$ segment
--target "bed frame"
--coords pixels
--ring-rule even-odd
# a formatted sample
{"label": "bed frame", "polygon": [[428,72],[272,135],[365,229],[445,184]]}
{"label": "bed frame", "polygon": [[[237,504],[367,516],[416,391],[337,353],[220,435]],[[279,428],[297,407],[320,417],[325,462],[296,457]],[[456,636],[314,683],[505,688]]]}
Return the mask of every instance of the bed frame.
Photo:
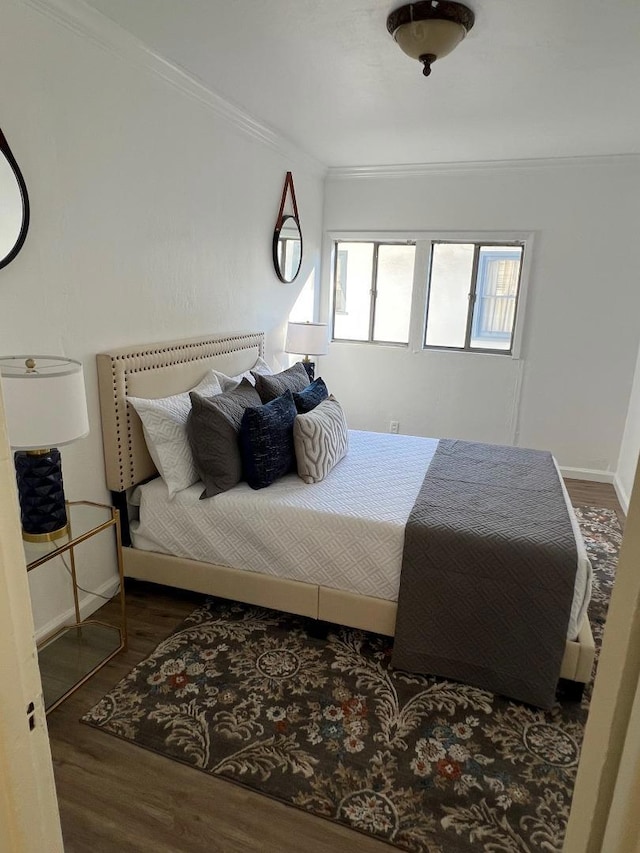
{"label": "bed frame", "polygon": [[[146,447],[140,420],[126,400],[127,396],[152,398],[172,395],[193,388],[208,369],[214,368],[231,376],[249,369],[264,352],[264,333],[240,332],[142,346],[121,348],[97,355],[97,361],[106,479],[116,504],[126,510],[126,491],[154,476],[157,472]],[[397,603],[316,585],[125,547],[124,552],[124,576],[213,595],[393,636]],[[594,654],[594,643],[589,623],[586,619],[576,641],[567,641],[560,677],[583,685],[590,680]]]}

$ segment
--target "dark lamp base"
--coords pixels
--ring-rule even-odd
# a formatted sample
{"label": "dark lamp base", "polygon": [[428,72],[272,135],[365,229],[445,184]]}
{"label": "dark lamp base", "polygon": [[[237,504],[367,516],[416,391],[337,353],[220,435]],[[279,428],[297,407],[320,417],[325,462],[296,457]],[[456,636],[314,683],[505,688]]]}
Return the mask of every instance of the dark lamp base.
{"label": "dark lamp base", "polygon": [[27,541],[38,542],[53,541],[64,536],[67,532],[67,516],[63,484],[60,452],[54,448],[43,452],[17,451],[14,456],[23,533],[23,538]]}

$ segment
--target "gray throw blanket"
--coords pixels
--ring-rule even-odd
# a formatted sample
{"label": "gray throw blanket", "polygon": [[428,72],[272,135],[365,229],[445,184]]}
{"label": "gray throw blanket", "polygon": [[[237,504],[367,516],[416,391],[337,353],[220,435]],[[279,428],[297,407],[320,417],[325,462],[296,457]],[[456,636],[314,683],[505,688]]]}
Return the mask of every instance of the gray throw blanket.
{"label": "gray throw blanket", "polygon": [[441,439],[406,526],[404,550],[392,666],[401,669],[453,679],[547,709],[552,706],[566,642],[577,564],[576,544],[558,473],[551,455],[546,452]]}

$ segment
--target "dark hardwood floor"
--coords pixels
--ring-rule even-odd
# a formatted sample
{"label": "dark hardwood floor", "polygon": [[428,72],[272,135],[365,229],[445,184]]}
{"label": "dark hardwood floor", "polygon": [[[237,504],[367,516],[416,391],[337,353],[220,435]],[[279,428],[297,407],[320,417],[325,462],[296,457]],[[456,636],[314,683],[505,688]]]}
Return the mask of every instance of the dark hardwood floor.
{"label": "dark hardwood floor", "polygon": [[[129,650],[116,657],[48,717],[49,729],[66,853],[245,853],[250,850],[265,853],[389,853],[388,845],[225,781],[214,778],[79,723],[79,718],[156,646],[202,600],[202,596],[134,582],[127,585]],[[614,508],[623,522],[624,517],[612,486],[575,480],[566,483],[573,502]],[[117,604],[108,604],[100,610],[100,618],[118,620]]]}
{"label": "dark hardwood floor", "polygon": [[613,486],[609,484],[580,480],[566,479],[565,483],[573,506],[588,505],[610,508],[615,511],[624,530],[625,516]]}

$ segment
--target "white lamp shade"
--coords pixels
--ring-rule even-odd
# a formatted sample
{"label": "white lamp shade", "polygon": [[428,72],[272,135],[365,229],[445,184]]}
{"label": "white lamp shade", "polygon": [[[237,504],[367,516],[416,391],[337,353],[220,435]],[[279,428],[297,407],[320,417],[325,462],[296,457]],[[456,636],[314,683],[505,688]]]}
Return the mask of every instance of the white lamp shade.
{"label": "white lamp shade", "polygon": [[[82,364],[74,360],[56,356],[0,356],[0,371],[10,446],[16,449],[33,450],[56,447],[67,444],[88,434],[89,426]],[[27,358],[35,362],[33,369],[26,366]]]}
{"label": "white lamp shade", "polygon": [[289,353],[320,356],[328,353],[328,324],[288,322],[284,351]]}

